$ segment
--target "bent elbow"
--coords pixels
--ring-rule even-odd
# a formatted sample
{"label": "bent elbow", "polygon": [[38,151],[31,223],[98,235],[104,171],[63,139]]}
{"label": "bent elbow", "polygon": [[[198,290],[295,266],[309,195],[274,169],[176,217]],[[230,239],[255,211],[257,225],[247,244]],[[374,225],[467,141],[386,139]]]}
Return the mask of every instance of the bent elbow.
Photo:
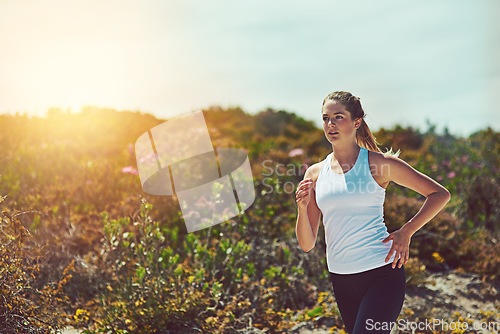
{"label": "bent elbow", "polygon": [[300,247],[303,251],[307,253],[311,251],[313,248],[314,250],[315,245],[314,244],[312,245],[307,245],[309,246],[301,245],[300,246]]}
{"label": "bent elbow", "polygon": [[451,199],[451,193],[445,188],[444,187],[443,194],[444,198],[445,198],[447,204]]}

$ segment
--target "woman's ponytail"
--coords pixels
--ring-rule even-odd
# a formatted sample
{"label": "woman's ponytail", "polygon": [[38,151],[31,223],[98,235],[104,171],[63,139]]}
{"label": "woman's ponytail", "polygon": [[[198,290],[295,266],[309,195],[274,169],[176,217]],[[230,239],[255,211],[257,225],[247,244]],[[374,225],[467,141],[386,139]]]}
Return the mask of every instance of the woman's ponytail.
{"label": "woman's ponytail", "polygon": [[358,145],[363,147],[369,150],[377,152],[382,152],[378,146],[379,143],[377,143],[375,138],[371,132],[367,124],[364,119],[365,118],[361,118],[361,124],[358,128],[356,132],[356,141]]}

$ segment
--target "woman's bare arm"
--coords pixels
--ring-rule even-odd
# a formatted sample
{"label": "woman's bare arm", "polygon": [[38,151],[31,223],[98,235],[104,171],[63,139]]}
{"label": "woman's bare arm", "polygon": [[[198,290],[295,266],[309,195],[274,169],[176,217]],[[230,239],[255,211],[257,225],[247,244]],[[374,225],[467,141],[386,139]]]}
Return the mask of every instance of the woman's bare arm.
{"label": "woman's bare arm", "polygon": [[448,190],[432,179],[424,174],[416,170],[407,163],[396,157],[385,155],[382,162],[387,166],[382,166],[381,170],[385,172],[383,176],[385,180],[394,182],[417,192],[426,197],[421,209],[402,227],[398,230],[392,233],[382,242],[394,241],[385,262],[389,260],[393,252],[397,252],[393,264],[394,269],[399,258],[403,259],[399,263],[399,267],[409,259],[409,245],[411,236],[434,217],[438,214],[450,199],[451,196]]}
{"label": "woman's bare arm", "polygon": [[296,234],[299,245],[304,252],[308,252],[315,247],[319,225],[320,225],[321,212],[317,205],[315,197],[315,191],[313,186],[316,179],[313,167],[313,165],[307,169],[303,180],[298,184],[296,194],[296,201],[298,205],[298,212],[296,226]]}

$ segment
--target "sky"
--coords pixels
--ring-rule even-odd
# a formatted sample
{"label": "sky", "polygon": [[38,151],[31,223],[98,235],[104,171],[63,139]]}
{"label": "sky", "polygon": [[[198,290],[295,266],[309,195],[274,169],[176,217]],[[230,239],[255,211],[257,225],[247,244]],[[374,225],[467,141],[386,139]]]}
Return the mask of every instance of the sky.
{"label": "sky", "polygon": [[293,112],[321,127],[321,104],[326,94],[338,90],[349,91],[361,99],[368,125],[375,131],[381,127],[390,128],[397,124],[426,130],[428,121],[442,131],[446,126],[452,134],[466,135],[489,126],[500,132],[500,24],[497,19],[500,13],[500,2],[496,0],[444,0],[440,1],[356,0],[351,1],[325,0],[298,1],[294,0],[183,0],[31,1],[0,1],[0,113],[26,113],[30,115],[43,115],[52,107],[78,112],[84,105],[145,112],[164,119],[209,106],[240,107],[250,115],[269,108]]}

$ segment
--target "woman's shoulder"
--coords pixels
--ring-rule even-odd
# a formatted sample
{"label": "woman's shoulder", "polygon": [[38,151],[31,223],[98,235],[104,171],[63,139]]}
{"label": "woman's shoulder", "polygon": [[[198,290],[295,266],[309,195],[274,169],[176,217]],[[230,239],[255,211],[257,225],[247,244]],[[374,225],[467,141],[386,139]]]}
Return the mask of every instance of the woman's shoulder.
{"label": "woman's shoulder", "polygon": [[381,166],[385,164],[391,164],[395,162],[398,162],[403,161],[397,156],[399,155],[399,151],[395,153],[391,151],[385,153],[368,150],[368,157],[370,165],[375,164]]}
{"label": "woman's shoulder", "polygon": [[309,166],[306,170],[304,175],[304,179],[309,178],[313,179],[313,189],[315,189],[316,182],[319,176],[321,170],[328,156],[323,159],[323,160],[313,164]]}
{"label": "woman's shoulder", "polygon": [[368,156],[369,166],[372,174],[379,183],[380,184],[387,184],[391,180],[395,170],[396,170],[402,165],[408,165],[398,157],[399,151],[395,153],[391,151],[385,153],[372,151],[368,150]]}

